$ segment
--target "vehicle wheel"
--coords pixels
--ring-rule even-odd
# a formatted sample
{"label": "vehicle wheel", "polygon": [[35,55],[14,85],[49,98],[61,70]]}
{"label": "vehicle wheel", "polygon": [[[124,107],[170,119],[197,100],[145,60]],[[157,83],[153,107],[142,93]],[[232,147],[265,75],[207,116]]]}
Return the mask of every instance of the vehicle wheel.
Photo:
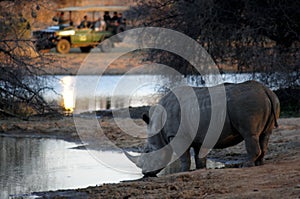
{"label": "vehicle wheel", "polygon": [[62,40],[59,40],[56,46],[56,51],[59,53],[65,54],[69,52],[70,50],[70,43],[69,41],[65,39],[60,39]]}
{"label": "vehicle wheel", "polygon": [[81,52],[84,53],[89,53],[92,48],[91,46],[86,46],[88,47],[80,47]]}
{"label": "vehicle wheel", "polygon": [[100,46],[99,46],[102,52],[111,52],[113,46],[112,42],[108,39],[104,40],[103,42],[101,42]]}

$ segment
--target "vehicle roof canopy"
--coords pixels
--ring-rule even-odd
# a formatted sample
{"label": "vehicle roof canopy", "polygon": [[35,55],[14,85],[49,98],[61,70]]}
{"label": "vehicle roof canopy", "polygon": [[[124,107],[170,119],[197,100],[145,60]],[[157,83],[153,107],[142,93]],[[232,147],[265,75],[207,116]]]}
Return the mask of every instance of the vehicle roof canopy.
{"label": "vehicle roof canopy", "polygon": [[107,6],[91,5],[93,6],[89,6],[73,7],[68,7],[57,9],[57,11],[75,11],[92,12],[99,12],[110,11],[108,12],[115,11],[124,11],[129,9],[131,7],[127,6]]}

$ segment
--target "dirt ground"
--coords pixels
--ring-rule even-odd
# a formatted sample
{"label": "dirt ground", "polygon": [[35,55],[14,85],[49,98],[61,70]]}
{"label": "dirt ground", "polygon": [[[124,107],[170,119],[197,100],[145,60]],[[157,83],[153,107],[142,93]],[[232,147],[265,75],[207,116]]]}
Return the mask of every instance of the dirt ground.
{"label": "dirt ground", "polygon": [[[106,184],[99,186],[82,189],[42,193],[37,194],[44,198],[89,198],[93,199],[100,198],[300,198],[300,118],[287,118],[279,120],[279,128],[275,129],[271,137],[269,145],[269,150],[266,157],[265,165],[256,167],[244,168],[204,169],[188,172],[171,174],[155,178],[147,178],[134,181],[123,182],[115,184]],[[61,119],[25,121],[13,120],[5,120],[1,121],[0,126],[1,134],[7,136],[29,136],[52,137],[78,141],[78,138],[72,117],[66,117]],[[140,137],[135,139],[131,139],[118,128],[111,118],[104,118],[99,121],[106,135],[109,139],[113,140],[121,147],[130,147],[137,148],[141,146],[145,140],[145,134],[139,131]],[[241,159],[245,156],[244,143],[233,147],[217,151],[212,151],[209,157],[226,160],[232,160]],[[82,123],[86,123],[90,119],[82,119]],[[140,125],[142,125],[141,120],[135,120]],[[87,123],[86,127],[91,125]]]}
{"label": "dirt ground", "polygon": [[[141,53],[127,53],[132,47],[125,43],[116,43],[114,48],[112,48],[111,52],[107,53],[102,52],[97,48],[92,49],[90,53],[81,53],[79,48],[72,48],[68,54],[62,54],[56,53],[55,49],[51,49],[50,52],[43,52],[44,57],[49,59],[51,64],[46,65],[41,71],[41,75],[47,74],[62,75],[103,75],[101,74],[116,75],[123,74],[136,67],[146,63],[142,60],[146,57]],[[110,64],[109,60],[113,60]]]}
{"label": "dirt ground", "polygon": [[[125,42],[119,43],[115,43],[113,48],[112,48],[111,52],[107,53],[102,52],[97,48],[92,49],[90,53],[81,53],[79,48],[72,48],[68,54],[62,54],[56,53],[55,49],[52,49],[48,52],[44,52],[43,55],[51,60],[51,64],[44,66],[43,70],[40,71],[42,76],[43,74],[66,75],[100,75],[104,74],[111,75],[115,75],[124,74],[129,71],[139,66],[147,65],[148,72],[153,72],[151,66],[155,67],[151,61],[145,61],[148,57],[146,52],[138,51],[134,51],[135,49],[134,45],[129,44],[132,43],[125,38]],[[223,64],[220,69],[224,72],[231,72],[236,71],[236,67],[234,66]],[[112,62],[108,62],[112,60]]]}

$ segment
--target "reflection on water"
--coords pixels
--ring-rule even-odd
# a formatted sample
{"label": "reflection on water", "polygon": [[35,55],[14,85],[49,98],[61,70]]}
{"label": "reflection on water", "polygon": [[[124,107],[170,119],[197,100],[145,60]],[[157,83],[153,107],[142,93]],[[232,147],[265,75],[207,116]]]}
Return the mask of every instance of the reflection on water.
{"label": "reflection on water", "polygon": [[[193,86],[211,86],[220,83],[221,80],[225,82],[234,83],[238,83],[253,79],[258,81],[262,79],[262,74],[243,73],[241,74],[222,74],[221,79],[215,75],[197,76],[193,75],[185,77],[181,76],[151,75],[117,75],[113,76],[109,75],[99,76],[57,76],[56,81],[52,81],[49,86],[54,88],[55,91],[63,97],[59,99],[58,95],[53,95],[53,93],[46,93],[45,96],[47,100],[62,100],[66,109],[73,110],[74,108],[78,112],[122,108],[130,106],[134,107],[138,106],[155,104],[158,100],[161,93],[167,89],[173,88],[184,83]],[[277,89],[280,84],[275,74],[268,77],[275,80],[272,85],[267,85],[272,89]]]}
{"label": "reflection on water", "polygon": [[[118,75],[114,76],[107,75],[103,76],[57,76],[56,81],[52,81],[50,85],[60,96],[53,93],[45,93],[45,98],[52,102],[52,100],[63,101],[64,107],[68,110],[76,109],[76,112],[80,112],[111,109],[129,107],[127,106],[137,107],[135,106],[151,105],[157,102],[163,88],[172,88],[183,83],[187,83],[194,86],[200,86],[199,78],[190,77],[185,79],[183,77],[173,76],[174,77],[159,75],[125,75],[127,76]],[[93,87],[96,83],[97,87]]]}
{"label": "reflection on water", "polygon": [[118,166],[123,166],[124,170],[130,171],[135,168],[135,172],[126,173],[114,170],[105,166],[91,157],[88,151],[72,149],[70,148],[78,146],[75,144],[60,140],[23,138],[18,138],[0,137],[0,198],[4,199],[9,197],[9,195],[22,194],[40,191],[77,188],[85,187],[104,183],[117,182],[124,180],[136,179],[141,177],[136,170],[135,166],[130,163],[123,154],[115,152],[98,152],[107,159],[113,158]]}
{"label": "reflection on water", "polygon": [[70,76],[66,76],[61,78],[61,82],[63,87],[62,95],[63,99],[63,105],[65,109],[71,112],[73,112],[74,108],[75,108],[74,95],[74,81],[72,77]]}
{"label": "reflection on water", "polygon": [[[71,110],[76,109],[77,112],[81,112],[98,110],[102,110],[120,108],[131,106],[133,107],[154,104],[157,100],[159,95],[158,92],[159,85],[155,83],[166,79],[158,76],[146,75],[111,76],[107,75],[105,76],[57,76],[56,81],[52,81],[50,85],[59,95],[51,92],[45,93],[44,97],[49,101],[55,100],[58,101],[63,101],[65,108]],[[126,89],[131,86],[136,86],[136,89],[132,92]],[[116,89],[122,83],[123,87],[126,83],[125,89]],[[154,84],[143,84],[143,81],[152,81]],[[96,84],[96,88],[92,87]]]}

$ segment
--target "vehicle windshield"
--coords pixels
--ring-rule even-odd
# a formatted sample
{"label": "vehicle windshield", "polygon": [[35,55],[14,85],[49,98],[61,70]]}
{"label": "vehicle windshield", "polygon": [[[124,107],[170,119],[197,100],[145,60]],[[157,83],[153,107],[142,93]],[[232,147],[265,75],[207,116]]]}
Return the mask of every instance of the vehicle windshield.
{"label": "vehicle windshield", "polygon": [[50,30],[60,30],[70,26],[69,24],[62,24],[60,25],[49,26],[48,28]]}

